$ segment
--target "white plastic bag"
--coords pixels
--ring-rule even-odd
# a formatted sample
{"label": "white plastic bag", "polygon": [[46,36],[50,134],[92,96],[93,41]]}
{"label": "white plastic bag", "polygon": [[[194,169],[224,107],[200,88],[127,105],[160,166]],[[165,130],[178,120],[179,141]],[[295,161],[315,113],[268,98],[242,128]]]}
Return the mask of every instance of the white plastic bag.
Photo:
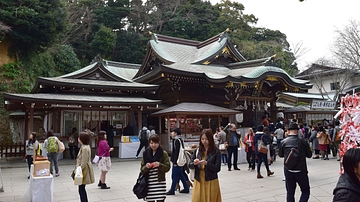
{"label": "white plastic bag", "polygon": [[76,169],[75,173],[74,184],[75,185],[81,185],[83,180],[83,177],[82,170],[81,166],[78,166]]}

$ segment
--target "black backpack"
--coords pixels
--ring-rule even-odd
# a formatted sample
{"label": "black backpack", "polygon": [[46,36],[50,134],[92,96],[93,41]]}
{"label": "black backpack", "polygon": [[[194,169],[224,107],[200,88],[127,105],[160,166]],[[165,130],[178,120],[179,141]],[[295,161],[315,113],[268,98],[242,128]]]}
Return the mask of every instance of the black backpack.
{"label": "black backpack", "polygon": [[141,131],[140,140],[143,141],[147,141],[147,130],[143,130]]}
{"label": "black backpack", "polygon": [[287,157],[286,158],[284,163],[285,167],[289,170],[296,168],[296,167],[301,159],[301,155],[299,151],[300,145],[300,141],[299,139],[296,147],[292,147],[289,152]]}

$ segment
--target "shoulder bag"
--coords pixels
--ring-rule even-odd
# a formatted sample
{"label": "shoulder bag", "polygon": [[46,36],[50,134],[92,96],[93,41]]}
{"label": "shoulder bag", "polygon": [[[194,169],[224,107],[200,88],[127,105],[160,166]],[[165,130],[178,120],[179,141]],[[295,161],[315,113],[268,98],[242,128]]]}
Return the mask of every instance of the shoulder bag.
{"label": "shoulder bag", "polygon": [[258,139],[258,150],[260,153],[267,154],[268,153],[268,149],[266,145],[264,143],[262,139],[263,138],[263,134],[260,139],[259,141]]}

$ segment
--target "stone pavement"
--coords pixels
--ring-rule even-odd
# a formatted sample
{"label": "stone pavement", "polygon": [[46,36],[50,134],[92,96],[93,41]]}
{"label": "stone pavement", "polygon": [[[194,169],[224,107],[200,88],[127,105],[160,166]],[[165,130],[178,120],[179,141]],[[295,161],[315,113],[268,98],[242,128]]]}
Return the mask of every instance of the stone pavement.
{"label": "stone pavement", "polygon": [[[219,178],[223,202],[237,202],[241,201],[250,202],[269,202],[273,201],[284,202],[286,194],[284,181],[282,181],[283,175],[282,159],[278,158],[277,162],[270,166],[270,169],[275,172],[274,176],[266,177],[265,167],[262,166],[263,179],[256,179],[256,172],[251,172],[247,170],[247,164],[239,164],[240,171],[228,171],[226,166],[222,166],[222,170],[219,174]],[[132,188],[139,173],[140,159],[125,159],[112,158],[112,168],[107,175],[107,185],[112,188],[108,190],[102,190],[97,187],[97,183],[86,186],[89,202],[111,201],[122,201],[126,202],[141,201],[132,192]],[[335,158],[331,158],[327,161],[316,159],[307,159],[309,172],[309,176],[311,191],[310,202],[327,202],[332,201],[332,192],[337,182],[339,175],[339,163]],[[6,162],[2,159],[0,162],[4,184],[4,192],[0,192],[0,202],[22,201],[22,196],[29,186],[27,164],[19,159]],[[60,176],[55,178],[54,183],[54,201],[75,202],[79,201],[79,197],[77,189],[69,175],[74,168],[75,160],[61,159],[59,163]],[[172,202],[187,202],[191,201],[191,194],[182,194],[177,191],[175,196],[168,196],[165,201]],[[171,170],[166,174],[167,180],[167,189],[171,184]],[[99,170],[94,169],[96,182],[98,182],[100,173]],[[295,199],[299,200],[300,191],[298,186],[296,193]]]}

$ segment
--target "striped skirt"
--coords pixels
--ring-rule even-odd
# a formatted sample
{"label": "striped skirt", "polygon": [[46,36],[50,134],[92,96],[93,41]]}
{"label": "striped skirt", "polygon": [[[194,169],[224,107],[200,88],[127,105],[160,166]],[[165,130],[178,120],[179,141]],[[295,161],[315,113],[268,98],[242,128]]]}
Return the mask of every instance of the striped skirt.
{"label": "striped skirt", "polygon": [[166,182],[164,181],[159,182],[158,179],[158,168],[152,168],[154,169],[150,169],[149,173],[148,186],[148,192],[146,197],[145,200],[148,201],[165,200],[166,196]]}

